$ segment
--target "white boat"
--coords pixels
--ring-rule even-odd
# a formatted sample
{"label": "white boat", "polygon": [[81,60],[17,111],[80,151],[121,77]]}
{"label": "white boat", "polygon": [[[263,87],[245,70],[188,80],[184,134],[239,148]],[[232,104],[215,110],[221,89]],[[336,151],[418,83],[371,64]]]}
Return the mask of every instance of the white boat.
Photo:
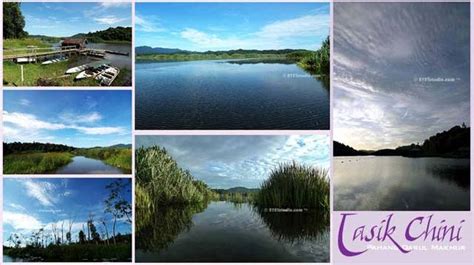
{"label": "white boat", "polygon": [[46,65],[59,62],[67,60],[66,58],[58,58],[56,59],[48,60],[41,63],[42,65]]}
{"label": "white boat", "polygon": [[75,80],[79,80],[87,78],[93,78],[102,73],[110,66],[103,64],[96,68],[90,67],[87,69],[79,73],[75,78]]}
{"label": "white boat", "polygon": [[99,81],[100,85],[105,86],[110,86],[116,78],[120,72],[120,69],[112,66],[108,66],[107,69],[95,77],[95,79]]}
{"label": "white boat", "polygon": [[67,72],[64,73],[68,74],[71,74],[80,72],[85,70],[90,66],[86,64],[83,65],[71,68],[65,71]]}

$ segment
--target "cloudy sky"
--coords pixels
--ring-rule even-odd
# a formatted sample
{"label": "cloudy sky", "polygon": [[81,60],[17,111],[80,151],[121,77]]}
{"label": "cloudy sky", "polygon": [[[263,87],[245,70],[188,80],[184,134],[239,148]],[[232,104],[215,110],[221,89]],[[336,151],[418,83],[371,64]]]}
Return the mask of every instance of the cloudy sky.
{"label": "cloudy sky", "polygon": [[213,188],[227,188],[241,186],[252,188],[259,187],[262,181],[268,178],[270,171],[281,163],[295,161],[307,165],[329,168],[329,141],[327,136],[313,135],[309,136],[136,136],[136,147],[158,145],[166,148],[177,161],[179,166],[190,171],[195,177],[204,181]]}
{"label": "cloudy sky", "polygon": [[118,26],[131,27],[131,4],[126,2],[78,3],[70,3],[50,2],[46,3],[36,2],[21,2],[21,10],[25,18],[25,30],[31,35],[41,35],[61,37],[68,37],[80,33],[85,33],[92,32]]}
{"label": "cloudy sky", "polygon": [[[46,232],[51,234],[52,224],[57,224],[60,229],[64,220],[64,229],[68,228],[68,220],[73,219],[71,232],[73,240],[77,240],[79,232],[87,221],[89,213],[93,213],[97,222],[100,218],[104,217],[108,226],[108,230],[112,232],[112,216],[108,215],[104,215],[104,200],[108,197],[108,192],[104,187],[113,181],[113,179],[97,178],[90,178],[86,179],[76,178],[56,178],[52,179],[44,178],[29,179],[21,178],[5,178],[3,182],[3,236],[4,244],[10,245],[7,241],[12,233],[22,234],[25,236],[31,236],[32,232],[44,227]],[[120,220],[117,225],[117,232],[123,233],[131,233],[131,226],[124,220]],[[121,195],[126,201],[131,202],[131,192],[124,191]],[[98,230],[101,231],[101,225],[96,223]]]}
{"label": "cloudy sky", "polygon": [[334,11],[334,139],[358,149],[370,149],[391,148],[406,144],[420,142],[432,135],[464,122],[469,126],[469,56],[469,3],[335,3]]}
{"label": "cloudy sky", "polygon": [[135,20],[136,26],[136,47],[145,45],[153,47],[178,48],[186,50],[196,51],[241,49],[270,49],[293,48],[317,49],[329,33],[329,3],[324,3],[137,3]]}
{"label": "cloudy sky", "polygon": [[118,144],[131,144],[131,91],[88,91],[84,90],[62,91],[54,90],[32,91],[10,90],[4,92],[4,103],[3,118],[4,126],[3,130],[5,142],[45,142],[68,145],[78,147],[108,146]]}

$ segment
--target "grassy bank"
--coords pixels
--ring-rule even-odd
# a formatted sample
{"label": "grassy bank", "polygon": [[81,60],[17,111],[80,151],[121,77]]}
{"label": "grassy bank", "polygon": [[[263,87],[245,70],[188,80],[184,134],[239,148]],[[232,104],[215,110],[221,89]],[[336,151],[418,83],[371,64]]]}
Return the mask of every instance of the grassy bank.
{"label": "grassy bank", "polygon": [[301,209],[306,210],[329,211],[329,183],[327,170],[303,166],[294,162],[290,164],[282,164],[270,174],[270,176],[262,185],[260,190],[255,199],[255,203],[258,207],[268,209]]}
{"label": "grassy bank", "polygon": [[3,42],[3,48],[4,50],[15,49],[27,48],[29,46],[35,46],[38,48],[46,48],[51,47],[51,44],[42,40],[38,38],[23,38],[21,39],[4,39]]}
{"label": "grassy bank", "polygon": [[202,202],[210,200],[218,196],[203,182],[195,179],[190,172],[179,167],[176,161],[169,155],[165,149],[157,146],[136,149],[136,207],[149,207],[163,205],[183,205]]}
{"label": "grassy bank", "polygon": [[122,243],[115,245],[78,244],[64,245],[51,245],[45,248],[30,247],[20,248],[10,248],[4,247],[4,255],[7,255],[12,258],[21,259],[26,262],[32,261],[53,262],[90,262],[94,261],[99,262],[124,262],[131,261],[131,243]]}
{"label": "grassy bank", "polygon": [[86,149],[79,149],[75,151],[75,154],[84,156],[89,158],[98,159],[102,161],[107,164],[117,167],[125,171],[125,173],[131,173],[131,168],[132,158],[131,160],[132,153],[131,149],[119,148],[88,148]]}
{"label": "grassy bank", "polygon": [[256,59],[254,58],[263,59],[286,59],[286,54],[274,54],[252,53],[234,53],[230,54],[226,53],[214,53],[210,54],[206,53],[177,53],[175,54],[159,54],[137,55],[135,60],[142,61],[148,61],[146,60],[155,61],[186,61],[209,60],[213,60],[236,59]]}
{"label": "grassy bank", "polygon": [[[60,62],[47,65],[43,65],[39,63],[23,64],[24,82],[21,81],[21,65],[11,62],[4,61],[3,66],[4,75],[3,80],[4,85],[9,86],[98,86],[98,81],[91,78],[75,81],[74,79],[76,75],[65,75],[66,70],[72,67],[69,61]],[[125,83],[131,83],[130,78],[132,72],[128,69],[122,69],[112,85],[114,86],[125,85]]]}
{"label": "grassy bank", "polygon": [[25,153],[13,154],[5,155],[3,161],[3,168],[4,174],[37,174],[50,173],[59,168],[71,162],[73,156],[71,153],[63,152],[51,152],[47,153]]}

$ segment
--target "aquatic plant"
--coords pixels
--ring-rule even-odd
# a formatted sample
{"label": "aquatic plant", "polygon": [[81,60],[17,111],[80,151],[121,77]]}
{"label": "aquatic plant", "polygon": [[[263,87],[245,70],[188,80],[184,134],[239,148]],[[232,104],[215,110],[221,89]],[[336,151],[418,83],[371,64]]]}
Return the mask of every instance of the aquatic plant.
{"label": "aquatic plant", "polygon": [[[169,155],[165,149],[158,146],[153,146],[146,148],[142,147],[136,150],[136,185],[138,186],[137,201],[137,207],[156,205],[174,205],[196,203],[211,200],[217,196],[204,182],[194,179],[190,172],[179,167],[176,161]],[[145,201],[140,201],[142,199]]]}
{"label": "aquatic plant", "polygon": [[291,163],[282,164],[271,172],[270,176],[261,186],[260,192],[256,196],[255,204],[259,207],[264,208],[294,209],[329,211],[329,195],[330,189],[329,185],[328,172],[326,169],[316,168],[297,164],[295,161]]}

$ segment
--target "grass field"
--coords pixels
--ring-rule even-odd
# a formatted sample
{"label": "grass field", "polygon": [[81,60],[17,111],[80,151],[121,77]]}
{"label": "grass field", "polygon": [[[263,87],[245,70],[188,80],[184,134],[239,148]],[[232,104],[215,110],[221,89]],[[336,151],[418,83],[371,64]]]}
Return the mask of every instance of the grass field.
{"label": "grass field", "polygon": [[[73,81],[76,75],[64,75],[65,71],[71,67],[68,61],[65,61],[47,65],[35,64],[23,64],[24,72],[24,82],[21,81],[21,66],[12,62],[4,62],[3,65],[4,77],[3,75],[4,85],[9,86],[98,86],[98,82],[91,78],[77,81]],[[126,69],[121,69],[119,75],[114,82],[113,85],[124,83],[130,74],[130,70]]]}
{"label": "grass field", "polygon": [[122,169],[127,173],[131,173],[132,153],[131,149],[117,148],[91,148],[87,149],[80,149],[75,152],[76,154],[83,155],[90,158],[98,159],[108,164]]}
{"label": "grass field", "polygon": [[3,42],[3,48],[4,50],[13,49],[17,49],[26,48],[29,46],[35,46],[39,48],[44,48],[51,47],[51,44],[37,38],[25,38],[23,39],[4,39]]}
{"label": "grass field", "polygon": [[37,174],[50,173],[59,168],[71,162],[73,155],[69,153],[65,152],[51,152],[49,153],[33,153],[15,154],[11,154],[4,156],[3,163],[3,168],[4,174]]}

